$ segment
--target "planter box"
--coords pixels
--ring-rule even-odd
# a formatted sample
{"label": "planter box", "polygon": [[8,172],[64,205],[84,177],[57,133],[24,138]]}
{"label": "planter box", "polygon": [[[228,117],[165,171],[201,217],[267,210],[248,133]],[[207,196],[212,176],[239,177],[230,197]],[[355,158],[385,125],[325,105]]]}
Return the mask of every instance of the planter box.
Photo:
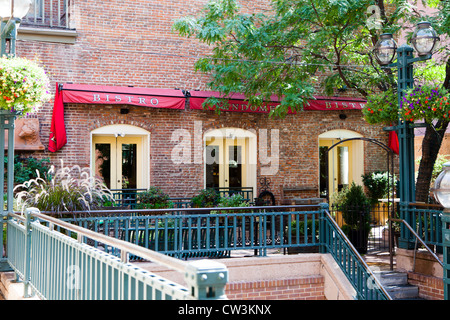
{"label": "planter box", "polygon": [[[318,253],[320,248],[320,244],[311,245],[305,246],[307,245],[300,245],[305,242],[304,241],[304,236],[299,235],[299,243],[298,247],[289,247],[287,248],[287,252],[288,254],[309,253]],[[295,235],[291,235],[291,243],[295,245],[296,243],[296,237]],[[307,244],[311,244],[313,240],[312,236],[308,236]]]}
{"label": "planter box", "polygon": [[348,238],[355,248],[360,254],[364,254],[367,253],[368,243],[368,237],[370,230],[369,231],[365,230],[357,230],[351,229],[348,234],[347,236]]}

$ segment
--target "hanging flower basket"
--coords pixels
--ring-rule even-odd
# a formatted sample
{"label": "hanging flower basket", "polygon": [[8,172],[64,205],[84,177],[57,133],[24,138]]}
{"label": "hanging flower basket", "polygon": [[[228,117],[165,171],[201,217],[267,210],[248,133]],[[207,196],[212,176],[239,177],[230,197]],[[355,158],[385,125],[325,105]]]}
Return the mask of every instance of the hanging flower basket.
{"label": "hanging flower basket", "polygon": [[390,125],[398,122],[398,101],[397,94],[390,89],[386,91],[369,96],[365,107],[362,111],[365,121],[371,124],[381,124]]}
{"label": "hanging flower basket", "polygon": [[1,57],[0,60],[0,111],[9,111],[21,116],[36,112],[42,104],[50,100],[49,79],[44,69],[34,62],[28,59],[15,57],[11,58]]}
{"label": "hanging flower basket", "polygon": [[433,121],[441,119],[449,119],[450,105],[449,94],[447,90],[434,86],[418,86],[416,87],[405,91],[404,96],[401,101],[401,118],[406,121],[411,121],[422,120],[427,123],[431,124]]}
{"label": "hanging flower basket", "polygon": [[399,119],[406,121],[423,121],[429,124],[433,124],[433,121],[444,119],[445,120],[450,120],[450,97],[449,93],[446,89],[438,87],[434,85],[419,86],[405,90],[399,110],[397,94],[390,90],[375,94],[369,97],[365,108],[362,110],[365,121],[371,124],[380,124],[391,125],[397,123]]}

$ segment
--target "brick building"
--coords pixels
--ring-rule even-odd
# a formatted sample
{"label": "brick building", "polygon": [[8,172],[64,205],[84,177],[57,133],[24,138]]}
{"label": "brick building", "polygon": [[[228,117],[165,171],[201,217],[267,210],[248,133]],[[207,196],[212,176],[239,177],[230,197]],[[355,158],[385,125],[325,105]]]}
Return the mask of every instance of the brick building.
{"label": "brick building", "polygon": [[[113,0],[104,2],[82,0],[58,1],[35,0],[34,5],[18,30],[17,56],[40,59],[50,75],[53,89],[60,83],[64,104],[64,121],[68,142],[58,151],[49,153],[48,146],[54,101],[43,106],[37,114],[30,116],[39,120],[39,137],[46,149],[33,151],[15,150],[19,154],[51,159],[56,165],[61,158],[65,165],[89,166],[99,174],[103,174],[111,189],[160,187],[172,197],[189,197],[206,187],[253,187],[253,197],[259,194],[261,178],[270,178],[270,189],[275,195],[278,204],[281,198],[318,198],[326,180],[320,181],[320,166],[324,172],[324,150],[341,139],[358,137],[371,138],[387,143],[388,135],[379,127],[365,124],[360,109],[365,102],[348,92],[340,93],[333,97],[321,97],[311,103],[311,109],[297,114],[289,114],[285,119],[271,119],[264,110],[250,110],[237,96],[231,110],[218,115],[213,111],[197,109],[201,99],[211,94],[206,86],[207,76],[193,72],[193,65],[197,57],[206,55],[209,49],[195,40],[180,37],[170,30],[174,20],[183,16],[196,14],[208,0],[124,1]],[[330,153],[330,181],[341,186],[354,181],[361,183],[361,174],[377,170],[386,170],[386,153],[376,145],[358,139],[341,145]],[[259,10],[265,6],[266,0],[241,1],[244,10]]]}

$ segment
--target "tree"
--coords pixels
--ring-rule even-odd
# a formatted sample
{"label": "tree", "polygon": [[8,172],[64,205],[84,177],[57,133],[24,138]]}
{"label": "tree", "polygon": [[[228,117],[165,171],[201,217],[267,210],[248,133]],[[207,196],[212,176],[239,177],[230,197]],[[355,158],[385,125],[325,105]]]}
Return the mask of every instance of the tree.
{"label": "tree", "polygon": [[[222,93],[222,98],[210,98],[205,103],[214,105],[217,109],[226,108],[226,98],[233,92],[243,93],[251,104],[259,105],[270,100],[274,94],[281,101],[280,105],[271,112],[272,116],[284,117],[289,109],[302,110],[305,100],[310,99],[319,87],[328,95],[340,89],[353,90],[365,99],[375,92],[382,92],[390,90],[395,93],[396,87],[395,77],[390,69],[381,69],[376,62],[372,53],[372,48],[381,33],[386,32],[398,34],[405,20],[412,25],[419,19],[420,12],[407,0],[271,0],[269,9],[256,13],[241,13],[237,0],[216,0],[208,2],[198,18],[186,17],[175,21],[174,28],[181,36],[194,37],[211,46],[211,54],[199,59],[195,66],[196,70],[210,74],[211,78],[209,85],[211,89]],[[430,152],[422,156],[419,178],[425,185],[428,178],[428,168],[433,168],[433,154],[438,152],[442,138],[437,138],[436,133],[443,135],[439,130],[428,129],[423,143],[427,143],[424,153],[430,148]],[[430,18],[431,22],[439,23],[438,31],[443,34],[449,30],[448,1],[441,2],[433,0],[439,11],[436,16]],[[447,62],[447,77],[443,87],[448,88],[450,80],[450,62]],[[445,131],[448,122],[442,121],[439,128]]]}

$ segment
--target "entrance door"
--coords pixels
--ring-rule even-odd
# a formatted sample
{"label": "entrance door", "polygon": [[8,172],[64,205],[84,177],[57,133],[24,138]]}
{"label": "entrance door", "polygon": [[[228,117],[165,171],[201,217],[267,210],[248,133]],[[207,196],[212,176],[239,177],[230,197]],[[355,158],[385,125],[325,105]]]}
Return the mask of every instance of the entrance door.
{"label": "entrance door", "polygon": [[137,189],[143,187],[142,170],[143,165],[142,160],[143,148],[142,137],[100,136],[93,136],[93,153],[94,157],[93,162],[96,175],[102,178],[109,189]]}
{"label": "entrance door", "polygon": [[206,188],[239,188],[247,186],[246,139],[244,138],[236,138],[232,139],[215,137],[206,141],[206,166],[205,170],[206,176]]}
{"label": "entrance door", "polygon": [[[335,147],[328,152],[328,149],[334,144],[338,142],[333,140],[320,140],[320,162],[321,160],[320,168],[321,172],[320,173],[321,178],[320,180],[320,184],[321,195],[326,194],[326,179],[328,179],[328,185],[330,189],[330,194],[340,191],[344,188],[349,186],[349,185],[353,179],[353,157],[351,156],[353,153],[353,149],[352,142],[345,142]],[[328,169],[326,166],[326,156],[328,153]],[[326,172],[328,170],[328,178]]]}
{"label": "entrance door", "polygon": [[[362,185],[362,175],[364,172],[364,145],[363,141],[356,138],[363,138],[360,134],[349,130],[340,129],[329,131],[319,135],[319,148],[320,186],[320,197],[327,197],[331,201],[334,193],[339,191],[348,186],[353,182],[358,185]],[[329,149],[332,145],[337,145],[330,150]]]}

